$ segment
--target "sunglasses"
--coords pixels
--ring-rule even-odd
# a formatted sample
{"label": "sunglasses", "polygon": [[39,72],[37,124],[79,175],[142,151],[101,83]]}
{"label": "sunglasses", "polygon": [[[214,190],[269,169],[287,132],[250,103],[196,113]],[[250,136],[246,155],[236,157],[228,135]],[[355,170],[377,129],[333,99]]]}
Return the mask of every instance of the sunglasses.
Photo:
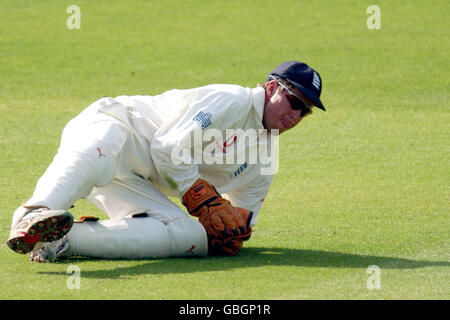
{"label": "sunglasses", "polygon": [[270,78],[276,81],[278,85],[280,85],[283,89],[287,91],[288,94],[286,96],[290,104],[291,109],[296,110],[300,110],[301,112],[299,117],[304,118],[310,115],[313,111],[301,97],[296,94],[286,86],[280,82],[276,77],[270,76]]}

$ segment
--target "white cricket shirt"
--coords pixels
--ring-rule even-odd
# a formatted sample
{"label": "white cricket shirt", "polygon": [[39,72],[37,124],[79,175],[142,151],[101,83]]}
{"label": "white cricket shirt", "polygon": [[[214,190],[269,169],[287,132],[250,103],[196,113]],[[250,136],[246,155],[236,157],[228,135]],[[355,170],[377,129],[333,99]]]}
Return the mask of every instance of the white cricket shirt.
{"label": "white cricket shirt", "polygon": [[[233,205],[245,208],[254,212],[252,226],[256,223],[257,217],[272,181],[277,152],[273,147],[275,138],[265,131],[262,122],[265,98],[264,88],[246,88],[235,85],[222,85],[217,84],[186,90],[171,90],[156,96],[120,96],[114,99],[127,108],[113,115],[120,119],[130,127],[137,139],[148,142],[150,153],[150,162],[145,166],[136,165],[135,172],[151,181],[166,195],[181,197],[197,179],[201,178],[212,184],[220,194],[231,201]],[[109,115],[112,109],[103,111]],[[259,157],[262,153],[268,157]],[[135,158],[142,158],[142,154]],[[271,162],[266,162],[269,157]]]}

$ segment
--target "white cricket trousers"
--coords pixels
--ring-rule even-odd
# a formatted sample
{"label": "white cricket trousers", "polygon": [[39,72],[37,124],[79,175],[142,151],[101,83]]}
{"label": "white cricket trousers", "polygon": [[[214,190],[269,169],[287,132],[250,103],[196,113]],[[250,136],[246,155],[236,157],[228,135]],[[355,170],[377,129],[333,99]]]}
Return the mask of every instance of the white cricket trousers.
{"label": "white cricket trousers", "polygon": [[[70,121],[64,129],[58,151],[52,162],[38,182],[32,197],[24,204],[28,206],[44,206],[54,210],[61,209],[68,210],[79,198],[85,198],[109,216],[110,221],[75,223],[68,235],[71,251],[79,255],[102,258],[150,258],[192,256],[205,256],[207,252],[207,237],[203,226],[196,220],[190,217],[149,181],[145,178],[152,169],[149,144],[135,133],[133,129],[117,119],[98,111],[101,107],[119,103],[112,98],[103,98],[93,103],[79,115]],[[148,217],[131,219],[131,215],[146,213]],[[14,215],[13,227],[17,222],[18,213]]]}

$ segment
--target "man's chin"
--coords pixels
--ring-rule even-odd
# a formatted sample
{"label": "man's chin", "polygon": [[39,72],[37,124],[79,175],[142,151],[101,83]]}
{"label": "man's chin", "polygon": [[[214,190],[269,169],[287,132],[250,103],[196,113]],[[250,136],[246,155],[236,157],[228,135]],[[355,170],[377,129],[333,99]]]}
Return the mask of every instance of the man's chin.
{"label": "man's chin", "polygon": [[273,135],[278,135],[285,131],[286,131],[286,127],[285,129],[284,127],[280,129],[281,128],[268,128],[264,122],[263,123],[264,129],[268,131],[267,132]]}

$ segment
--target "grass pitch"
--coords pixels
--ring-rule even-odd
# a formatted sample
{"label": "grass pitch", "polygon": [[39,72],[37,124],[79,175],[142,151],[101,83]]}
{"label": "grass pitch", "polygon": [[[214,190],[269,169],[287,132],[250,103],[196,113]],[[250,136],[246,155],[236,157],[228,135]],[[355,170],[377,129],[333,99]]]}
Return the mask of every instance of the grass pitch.
{"label": "grass pitch", "polygon": [[[449,125],[449,1],[376,1],[381,11],[381,30],[368,30],[366,9],[374,1],[76,1],[81,10],[81,29],[70,30],[66,27],[68,1],[20,1],[5,0],[0,3],[0,242],[0,299],[449,299],[449,229],[450,134]],[[187,88],[213,83],[233,83],[253,87],[281,62],[293,59],[305,61],[319,71],[323,79],[323,101],[329,111],[316,113],[280,139],[280,168],[261,213],[252,238],[238,256],[229,258],[146,260],[104,260],[70,259],[55,263],[33,264],[24,256],[13,253],[6,246],[12,212],[28,197],[57,150],[60,135],[65,123],[98,98],[126,94],[157,94],[172,88]],[[94,213],[106,218],[84,201],[77,201],[74,216]],[[70,289],[71,277],[67,272],[72,265],[80,268],[80,289]],[[370,289],[372,283],[369,266],[379,266],[379,289]]]}

